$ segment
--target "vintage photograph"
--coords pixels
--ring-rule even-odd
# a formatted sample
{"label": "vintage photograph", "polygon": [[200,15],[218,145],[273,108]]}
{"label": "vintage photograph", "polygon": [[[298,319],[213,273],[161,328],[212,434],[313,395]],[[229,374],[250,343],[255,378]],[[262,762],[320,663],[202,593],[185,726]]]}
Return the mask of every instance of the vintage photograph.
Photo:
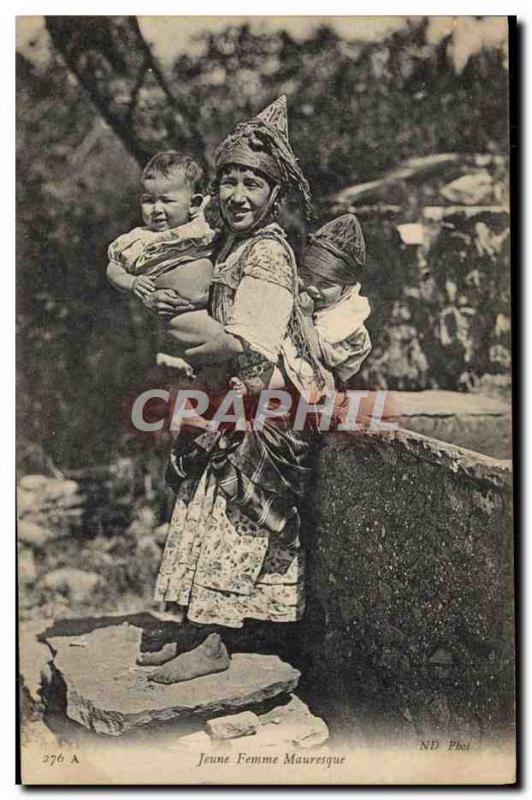
{"label": "vintage photograph", "polygon": [[515,783],[515,633],[510,226],[510,98],[515,20],[505,17],[19,16],[16,41],[17,191],[17,547],[20,782],[27,785],[502,785]]}

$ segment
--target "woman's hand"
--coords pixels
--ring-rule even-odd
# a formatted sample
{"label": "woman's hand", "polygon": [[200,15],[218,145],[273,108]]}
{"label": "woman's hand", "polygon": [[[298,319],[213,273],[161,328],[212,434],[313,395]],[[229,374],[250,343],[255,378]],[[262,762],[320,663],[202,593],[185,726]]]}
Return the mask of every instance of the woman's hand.
{"label": "woman's hand", "polygon": [[155,283],[147,276],[140,276],[135,278],[131,286],[131,290],[133,294],[138,300],[142,301],[155,290]]}
{"label": "woman's hand", "polygon": [[170,318],[180,313],[195,310],[195,306],[187,300],[181,298],[175,290],[171,289],[159,289],[152,292],[143,298],[143,302],[145,306],[153,310],[160,316],[164,318]]}

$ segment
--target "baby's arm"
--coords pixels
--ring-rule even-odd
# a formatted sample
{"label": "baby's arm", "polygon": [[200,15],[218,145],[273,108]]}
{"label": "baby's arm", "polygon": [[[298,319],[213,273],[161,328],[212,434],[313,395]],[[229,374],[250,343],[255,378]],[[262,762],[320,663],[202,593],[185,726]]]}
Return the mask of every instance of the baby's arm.
{"label": "baby's arm", "polygon": [[118,290],[124,292],[130,292],[135,295],[138,299],[142,300],[156,288],[153,282],[148,276],[139,276],[131,275],[122,265],[115,261],[111,260],[108,265],[107,270],[107,278],[113,287]]}

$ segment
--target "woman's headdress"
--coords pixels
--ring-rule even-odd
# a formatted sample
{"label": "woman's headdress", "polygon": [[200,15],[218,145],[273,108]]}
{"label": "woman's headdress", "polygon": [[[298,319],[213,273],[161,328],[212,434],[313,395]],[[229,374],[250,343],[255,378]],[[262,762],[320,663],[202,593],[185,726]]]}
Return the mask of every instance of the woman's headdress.
{"label": "woman's headdress", "polygon": [[301,194],[307,217],[312,215],[311,197],[309,185],[300,168],[289,141],[286,96],[282,95],[254,118],[237,126],[234,132],[223,141],[216,152],[215,161],[217,173],[226,165],[236,163],[261,172],[283,186],[293,188]]}
{"label": "woman's headdress", "polygon": [[302,272],[309,272],[331,282],[346,285],[355,285],[359,279],[360,267],[364,266],[366,261],[366,246],[360,223],[354,214],[345,214],[325,224],[315,233],[307,236],[307,243],[302,260]]}

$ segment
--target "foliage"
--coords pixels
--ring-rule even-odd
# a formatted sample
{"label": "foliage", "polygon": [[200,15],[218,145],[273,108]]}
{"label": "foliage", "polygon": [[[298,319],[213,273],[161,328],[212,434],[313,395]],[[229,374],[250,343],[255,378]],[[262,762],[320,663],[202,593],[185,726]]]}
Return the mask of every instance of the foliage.
{"label": "foliage", "polygon": [[[230,131],[236,122],[249,117],[284,91],[289,97],[291,140],[318,198],[352,183],[368,180],[409,157],[442,152],[504,152],[507,146],[506,81],[502,50],[484,50],[470,60],[463,71],[457,75],[444,38],[437,46],[425,43],[426,20],[417,20],[380,42],[348,43],[327,27],[319,29],[310,39],[298,43],[287,34],[256,35],[246,26],[228,28],[224,33],[208,36],[205,54],[194,57],[184,55],[177,60],[174,70],[175,81],[196,117],[210,156],[219,140],[221,132]],[[490,81],[490,92],[485,92],[486,80]]]}

